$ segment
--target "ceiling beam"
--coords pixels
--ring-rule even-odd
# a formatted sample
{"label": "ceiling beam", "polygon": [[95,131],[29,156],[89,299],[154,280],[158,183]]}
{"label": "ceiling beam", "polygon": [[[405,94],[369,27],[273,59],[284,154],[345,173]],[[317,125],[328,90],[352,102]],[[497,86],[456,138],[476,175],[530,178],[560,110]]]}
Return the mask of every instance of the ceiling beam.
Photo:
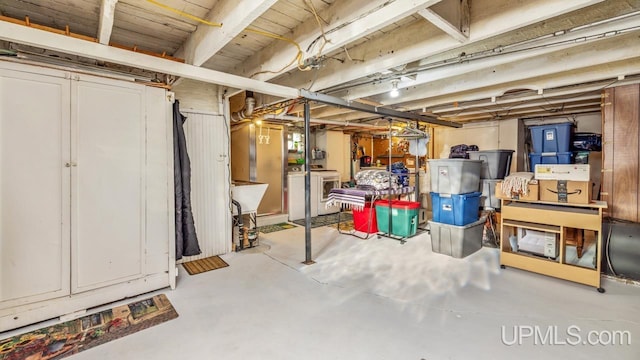
{"label": "ceiling beam", "polygon": [[209,13],[207,20],[214,23],[220,23],[223,27],[216,27],[205,24],[200,24],[176,53],[177,57],[185,58],[186,62],[193,65],[200,66],[206,62],[211,58],[252,23],[269,9],[269,8],[279,0],[220,0],[216,5]]}
{"label": "ceiling beam", "polygon": [[509,97],[505,99],[496,97],[494,102],[489,99],[482,101],[476,101],[469,103],[458,104],[453,106],[449,104],[441,106],[425,109],[425,112],[440,115],[453,112],[458,113],[468,111],[472,111],[475,109],[485,109],[490,107],[509,106],[510,109],[515,104],[520,104],[542,102],[548,103],[550,101],[574,101],[583,98],[582,94],[587,94],[591,93],[593,95],[583,95],[585,99],[594,97],[601,97],[600,91],[603,85],[600,84],[587,87],[574,88],[571,90],[565,90],[548,92],[546,91],[542,94],[514,97]]}
{"label": "ceiling beam", "polygon": [[[580,69],[587,68],[601,68],[603,72],[607,70],[609,65],[616,62],[640,58],[640,54],[637,49],[637,41],[640,31],[636,31],[598,42],[594,44],[586,44],[557,52],[489,68],[462,75],[454,76],[424,84],[401,92],[403,102],[410,102],[441,95],[477,89],[528,79],[539,88],[525,87],[532,89],[544,89],[550,87],[538,82],[539,78],[555,74],[572,73],[574,83],[586,82],[580,76]],[[386,94],[381,94],[377,100],[381,103],[387,105],[396,104],[397,100],[391,98]],[[621,73],[620,75],[627,75],[630,73]]]}
{"label": "ceiling beam", "polygon": [[410,120],[415,120],[433,124],[457,128],[463,126],[455,122],[439,120],[434,117],[407,112],[399,111],[387,108],[374,106],[356,102],[345,101],[345,100],[327,95],[310,92],[306,90],[300,90],[300,96],[310,100],[335,106],[343,107],[355,110],[388,117]]}
{"label": "ceiling beam", "polygon": [[[308,48],[308,53],[304,54],[305,59],[321,56],[342,48],[352,42],[367,36],[384,27],[415,13],[419,10],[437,3],[442,0],[418,0],[406,1],[370,0],[351,0],[347,1],[335,1],[330,7],[320,12],[319,17],[329,22],[321,29],[314,18],[308,19],[295,29],[290,36],[305,52]],[[292,60],[296,58],[298,50],[289,43],[281,41],[273,44],[253,56],[233,73],[252,78],[255,73],[255,79],[268,80],[280,74],[271,72],[281,69]],[[287,71],[296,68],[297,62],[286,67],[283,71]]]}
{"label": "ceiling beam", "polygon": [[[278,83],[300,88],[305,87],[316,78],[311,90],[325,89],[360,78],[365,74],[372,74],[420,60],[447,51],[464,46],[433,26],[428,26],[422,21],[418,21],[379,37],[374,38],[350,49],[351,58],[362,60],[349,62],[326,61],[317,72],[299,72],[294,76],[278,78]],[[520,28],[566,14],[572,11],[598,3],[603,0],[538,0],[532,1],[490,0],[485,1],[471,1],[473,17],[471,19],[469,39],[466,45],[507,33]]]}
{"label": "ceiling beam", "polygon": [[[430,106],[445,104],[450,104],[454,102],[471,101],[499,96],[513,89],[551,89],[575,85],[578,77],[583,83],[598,82],[605,82],[599,87],[602,89],[619,84],[625,84],[629,82],[614,80],[621,74],[631,75],[640,73],[640,57],[632,59],[615,62],[567,72],[549,74],[545,76],[521,78],[512,81],[480,87],[456,91],[447,91],[442,94],[402,104],[403,108],[409,110],[423,109]],[[460,79],[452,79],[449,81],[460,81]]]}
{"label": "ceiling beam", "polygon": [[579,103],[583,104],[586,102],[600,104],[601,95],[598,93],[595,94],[565,99],[544,99],[524,102],[517,105],[510,105],[494,103],[490,105],[486,105],[480,109],[475,108],[454,110],[443,112],[433,112],[440,117],[449,117],[451,118],[482,114],[489,112],[514,112],[523,109],[535,107],[554,107],[555,105]]}
{"label": "ceiling beam", "polygon": [[459,122],[465,122],[483,120],[509,119],[510,118],[536,117],[541,116],[557,116],[570,115],[584,113],[600,112],[601,108],[600,103],[596,103],[588,104],[574,104],[568,105],[563,109],[550,110],[538,107],[539,108],[530,108],[512,112],[498,111],[497,112],[489,111],[484,113],[473,115],[462,115],[454,119]]}
{"label": "ceiling beam", "polygon": [[[453,62],[450,64],[420,71],[414,80],[400,80],[396,86],[400,89],[417,86],[460,75],[472,73],[509,63],[580,46],[584,47],[585,43],[590,42],[595,43],[623,33],[628,29],[636,29],[640,27],[640,14],[622,17],[617,20],[591,26],[582,26],[577,30],[564,32],[559,35],[546,36],[516,45],[505,46],[498,52],[494,52],[489,56],[470,56],[462,61]],[[361,98],[389,92],[393,86],[390,81],[381,82],[364,85],[347,90],[331,93],[335,96],[354,98]],[[387,104],[394,100],[388,99]]]}
{"label": "ceiling beam", "polygon": [[470,11],[468,0],[445,0],[435,6],[421,10],[417,12],[428,21],[461,43],[465,42],[469,39],[470,21],[469,15]]}
{"label": "ceiling beam", "polygon": [[97,37],[100,44],[108,45],[111,37],[115,15],[115,10],[118,0],[102,0],[100,11],[98,35]]}
{"label": "ceiling beam", "polygon": [[[370,124],[366,123],[354,123],[321,119],[309,118],[310,122],[313,124],[317,124],[336,125],[342,127],[349,127],[368,128],[385,130],[388,129],[388,126]],[[305,120],[304,117],[295,116],[279,114],[279,115],[272,114],[268,114],[264,116],[265,119],[293,121],[302,122]]]}
{"label": "ceiling beam", "polygon": [[248,90],[281,97],[288,99],[299,97],[299,93],[297,89],[246,78],[221,72],[159,58],[75,38],[28,27],[3,21],[0,21],[0,40],[9,41],[89,58],[152,71],[178,76],[209,83]]}

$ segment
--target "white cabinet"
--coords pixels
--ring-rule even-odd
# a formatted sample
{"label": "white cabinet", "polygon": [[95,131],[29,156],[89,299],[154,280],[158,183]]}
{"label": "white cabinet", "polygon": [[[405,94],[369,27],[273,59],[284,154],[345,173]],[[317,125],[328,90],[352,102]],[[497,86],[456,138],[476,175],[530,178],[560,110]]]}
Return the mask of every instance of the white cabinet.
{"label": "white cabinet", "polygon": [[[288,174],[288,217],[289,221],[304,219],[306,215],[305,190],[305,175],[303,172]],[[318,202],[319,204],[318,176],[313,171],[310,175],[310,205],[311,217],[315,217],[318,216]]]}
{"label": "white cabinet", "polygon": [[175,273],[173,235],[172,134],[170,107],[165,90],[127,82],[13,63],[0,63],[0,222],[0,331],[81,310],[126,297],[173,285]]}
{"label": "white cabinet", "polygon": [[329,130],[316,133],[316,147],[326,152],[325,158],[321,163],[325,169],[338,171],[341,176],[341,181],[349,181],[350,177],[350,136],[340,131],[333,131]]}

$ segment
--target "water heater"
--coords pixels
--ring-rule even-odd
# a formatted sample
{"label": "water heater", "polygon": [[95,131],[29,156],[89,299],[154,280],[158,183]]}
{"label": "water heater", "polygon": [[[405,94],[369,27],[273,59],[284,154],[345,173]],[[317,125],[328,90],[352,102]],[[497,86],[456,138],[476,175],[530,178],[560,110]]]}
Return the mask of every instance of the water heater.
{"label": "water heater", "polygon": [[611,221],[605,221],[603,225],[603,232],[602,236],[603,240],[604,253],[602,267],[608,274],[613,275],[614,273],[619,276],[636,280],[640,280],[640,262],[637,261],[640,257],[640,223],[631,223]]}

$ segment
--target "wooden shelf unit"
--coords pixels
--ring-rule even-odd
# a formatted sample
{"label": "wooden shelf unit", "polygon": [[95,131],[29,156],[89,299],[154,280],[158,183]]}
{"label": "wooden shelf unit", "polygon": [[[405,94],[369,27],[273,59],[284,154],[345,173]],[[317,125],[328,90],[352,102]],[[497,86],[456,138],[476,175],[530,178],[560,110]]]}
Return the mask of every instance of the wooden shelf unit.
{"label": "wooden shelf unit", "polygon": [[[600,201],[594,201],[589,204],[575,204],[531,202],[502,199],[500,233],[501,238],[500,249],[500,262],[502,267],[508,266],[596,287],[599,292],[604,292],[601,285],[602,235],[602,220],[603,210],[607,208],[606,202]],[[513,252],[508,239],[512,229],[521,228],[555,233],[559,235],[559,251],[557,260],[534,256],[520,252]],[[595,268],[588,268],[566,263],[565,254],[566,243],[565,228],[571,228],[594,231],[596,244],[596,261]]]}

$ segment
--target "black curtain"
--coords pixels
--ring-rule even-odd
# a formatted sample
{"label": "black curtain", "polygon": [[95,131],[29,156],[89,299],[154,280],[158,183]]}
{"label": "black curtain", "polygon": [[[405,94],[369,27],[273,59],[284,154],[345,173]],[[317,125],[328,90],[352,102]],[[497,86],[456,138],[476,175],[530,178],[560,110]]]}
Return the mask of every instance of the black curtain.
{"label": "black curtain", "polygon": [[175,208],[176,261],[180,259],[184,256],[191,256],[200,254],[201,252],[198,242],[194,221],[190,197],[191,187],[191,175],[190,162],[187,150],[186,142],[183,125],[187,119],[179,110],[179,102],[177,99],[173,105],[173,125],[174,157]]}

